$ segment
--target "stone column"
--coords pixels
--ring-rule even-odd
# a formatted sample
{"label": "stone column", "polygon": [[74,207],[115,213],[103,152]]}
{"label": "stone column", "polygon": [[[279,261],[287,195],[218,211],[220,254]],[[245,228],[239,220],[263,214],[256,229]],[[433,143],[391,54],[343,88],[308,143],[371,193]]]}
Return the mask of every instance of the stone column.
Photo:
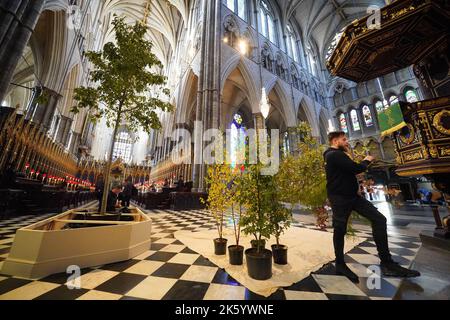
{"label": "stone column", "polygon": [[373,124],[375,128],[377,133],[379,133],[380,129],[379,131],[378,114],[378,113],[374,104],[368,104],[369,108],[371,112],[373,123]]}
{"label": "stone column", "polygon": [[366,125],[364,118],[362,107],[361,106],[357,109],[355,109],[357,113],[358,119],[360,126],[360,130],[362,138],[363,137],[365,136],[365,132],[364,128]]}
{"label": "stone column", "polygon": [[293,154],[297,154],[298,150],[298,138],[296,132],[296,127],[289,127],[288,130],[288,136],[290,148],[290,153]]}
{"label": "stone column", "polygon": [[18,63],[34,29],[43,8],[45,0],[26,0],[16,1],[0,0],[0,64],[2,71],[0,74],[0,101],[3,101],[15,69]]}
{"label": "stone column", "polygon": [[255,113],[254,115],[253,113],[254,127],[257,130],[266,128],[265,127],[265,120],[262,114],[260,113]]}
{"label": "stone column", "polygon": [[206,172],[206,167],[203,163],[203,153],[204,145],[202,138],[204,130],[212,128],[219,128],[220,110],[220,98],[221,48],[222,44],[221,39],[221,18],[222,0],[211,0],[203,2],[203,21],[200,69],[197,98],[196,115],[196,121],[202,121],[202,128],[197,127],[197,131],[194,138],[195,146],[195,163],[193,173],[194,191],[205,191],[205,185],[204,180]]}
{"label": "stone column", "polygon": [[[51,125],[53,116],[56,109],[57,102],[61,96],[54,91],[44,87],[41,92],[41,88],[35,88],[36,92],[35,98],[27,112],[27,118],[40,125],[47,131],[49,130]],[[37,102],[38,97],[42,97],[45,101],[41,102]]]}
{"label": "stone column", "polygon": [[60,116],[60,122],[59,126],[58,131],[56,134],[56,141],[61,143],[64,145],[66,145],[72,123],[73,120],[71,118],[64,116]]}
{"label": "stone column", "polygon": [[71,146],[69,146],[70,152],[75,155],[77,155],[79,154],[78,149],[80,142],[81,137],[81,133],[73,132],[72,135],[72,139]]}

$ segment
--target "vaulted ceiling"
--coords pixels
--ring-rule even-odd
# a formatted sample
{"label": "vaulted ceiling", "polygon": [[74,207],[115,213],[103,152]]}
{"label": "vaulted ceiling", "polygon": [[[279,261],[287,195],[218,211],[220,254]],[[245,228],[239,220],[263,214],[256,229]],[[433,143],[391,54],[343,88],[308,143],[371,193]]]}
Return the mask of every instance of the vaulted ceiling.
{"label": "vaulted ceiling", "polygon": [[187,24],[189,4],[192,0],[105,0],[104,12],[123,14],[127,16],[130,20],[139,21],[145,21],[149,27],[148,38],[153,41],[155,53],[162,62],[166,64],[170,54],[175,48],[177,43],[180,26]]}
{"label": "vaulted ceiling", "polygon": [[301,28],[304,41],[307,45],[315,46],[322,62],[329,45],[334,37],[340,30],[353,21],[367,15],[367,9],[371,6],[377,6],[381,7],[385,6],[388,0],[276,0],[280,8],[283,21],[295,19]]}
{"label": "vaulted ceiling", "polygon": [[[301,30],[303,41],[308,46],[314,46],[322,64],[328,48],[335,35],[344,27],[353,21],[366,15],[368,7],[374,5],[381,7],[385,6],[391,0],[270,0],[277,3],[282,23],[295,19]],[[153,41],[155,53],[162,62],[166,64],[179,39],[181,28],[185,28],[188,22],[190,8],[195,0],[104,0],[103,12],[107,14],[112,13],[125,14],[131,20],[146,21],[149,26],[148,38]],[[63,0],[47,0],[48,4],[66,2]]]}

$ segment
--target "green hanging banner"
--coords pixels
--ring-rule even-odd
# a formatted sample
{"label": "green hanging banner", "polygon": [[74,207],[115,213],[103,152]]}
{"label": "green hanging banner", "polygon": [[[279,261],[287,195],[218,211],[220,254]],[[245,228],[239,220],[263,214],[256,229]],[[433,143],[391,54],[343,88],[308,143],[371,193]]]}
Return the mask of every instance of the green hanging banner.
{"label": "green hanging banner", "polygon": [[396,102],[383,111],[378,114],[378,119],[381,133],[381,137],[382,136],[388,135],[406,126],[406,124],[404,120],[402,111],[399,103]]}

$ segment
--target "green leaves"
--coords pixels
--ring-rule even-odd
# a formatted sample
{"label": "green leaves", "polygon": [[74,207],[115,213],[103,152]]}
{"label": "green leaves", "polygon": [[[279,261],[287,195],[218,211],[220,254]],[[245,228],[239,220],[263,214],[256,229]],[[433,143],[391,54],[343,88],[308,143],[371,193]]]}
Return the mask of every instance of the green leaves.
{"label": "green leaves", "polygon": [[207,203],[207,209],[209,209],[215,219],[218,230],[219,238],[223,238],[223,227],[225,211],[231,206],[234,200],[233,197],[234,194],[232,186],[233,178],[233,174],[230,165],[225,163],[221,164],[215,164],[209,167],[208,168],[207,177],[204,179],[209,186]]}
{"label": "green leaves", "polygon": [[260,163],[247,166],[246,171],[241,180],[241,197],[240,199],[247,209],[243,214],[239,224],[242,226],[242,232],[248,235],[254,235],[256,240],[260,240],[264,238],[268,239],[273,233],[274,229],[271,224],[270,215],[274,213],[274,208],[278,203],[278,198],[275,181],[273,176],[269,176],[261,175],[261,169],[262,165]]}
{"label": "green leaves", "polygon": [[[297,134],[301,140],[298,146],[299,150],[299,156],[288,155],[281,164],[279,172],[277,175],[277,183],[281,191],[281,196],[282,200],[293,205],[300,203],[305,206],[314,213],[321,212],[319,209],[323,208],[327,202],[326,178],[323,154],[325,148],[312,136],[310,128],[308,124],[303,122],[297,127]],[[318,217],[318,219],[323,219],[323,217]]]}
{"label": "green leaves", "polygon": [[156,112],[158,110],[170,112],[174,109],[172,105],[160,99],[157,93],[161,92],[168,97],[170,93],[166,87],[166,78],[153,70],[162,69],[162,64],[151,51],[152,43],[144,38],[148,28],[138,22],[132,26],[126,24],[123,19],[115,16],[113,22],[115,34],[115,42],[106,43],[101,52],[87,51],[86,55],[94,69],[88,74],[94,87],[80,87],[75,90],[74,98],[78,104],[72,108],[72,112],[77,113],[83,108],[88,108],[90,112],[90,119],[95,122],[106,116],[107,125],[111,127],[117,123],[126,125],[130,131],[135,131],[140,128],[149,133],[151,129],[161,129],[161,124]]}

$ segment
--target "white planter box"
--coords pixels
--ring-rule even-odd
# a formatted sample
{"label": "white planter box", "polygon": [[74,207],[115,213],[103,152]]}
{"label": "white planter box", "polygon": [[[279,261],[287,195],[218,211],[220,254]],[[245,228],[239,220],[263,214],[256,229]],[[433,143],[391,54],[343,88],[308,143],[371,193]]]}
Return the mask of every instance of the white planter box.
{"label": "white planter box", "polygon": [[[68,266],[76,265],[81,268],[98,266],[130,259],[150,249],[151,238],[151,219],[137,208],[131,208],[132,213],[121,215],[131,217],[134,221],[108,221],[86,220],[73,220],[76,215],[83,214],[72,210],[20,229],[17,232],[8,258],[4,261],[1,273],[29,279],[38,279],[55,273],[66,272]],[[73,222],[94,226],[69,229],[63,229]]]}

